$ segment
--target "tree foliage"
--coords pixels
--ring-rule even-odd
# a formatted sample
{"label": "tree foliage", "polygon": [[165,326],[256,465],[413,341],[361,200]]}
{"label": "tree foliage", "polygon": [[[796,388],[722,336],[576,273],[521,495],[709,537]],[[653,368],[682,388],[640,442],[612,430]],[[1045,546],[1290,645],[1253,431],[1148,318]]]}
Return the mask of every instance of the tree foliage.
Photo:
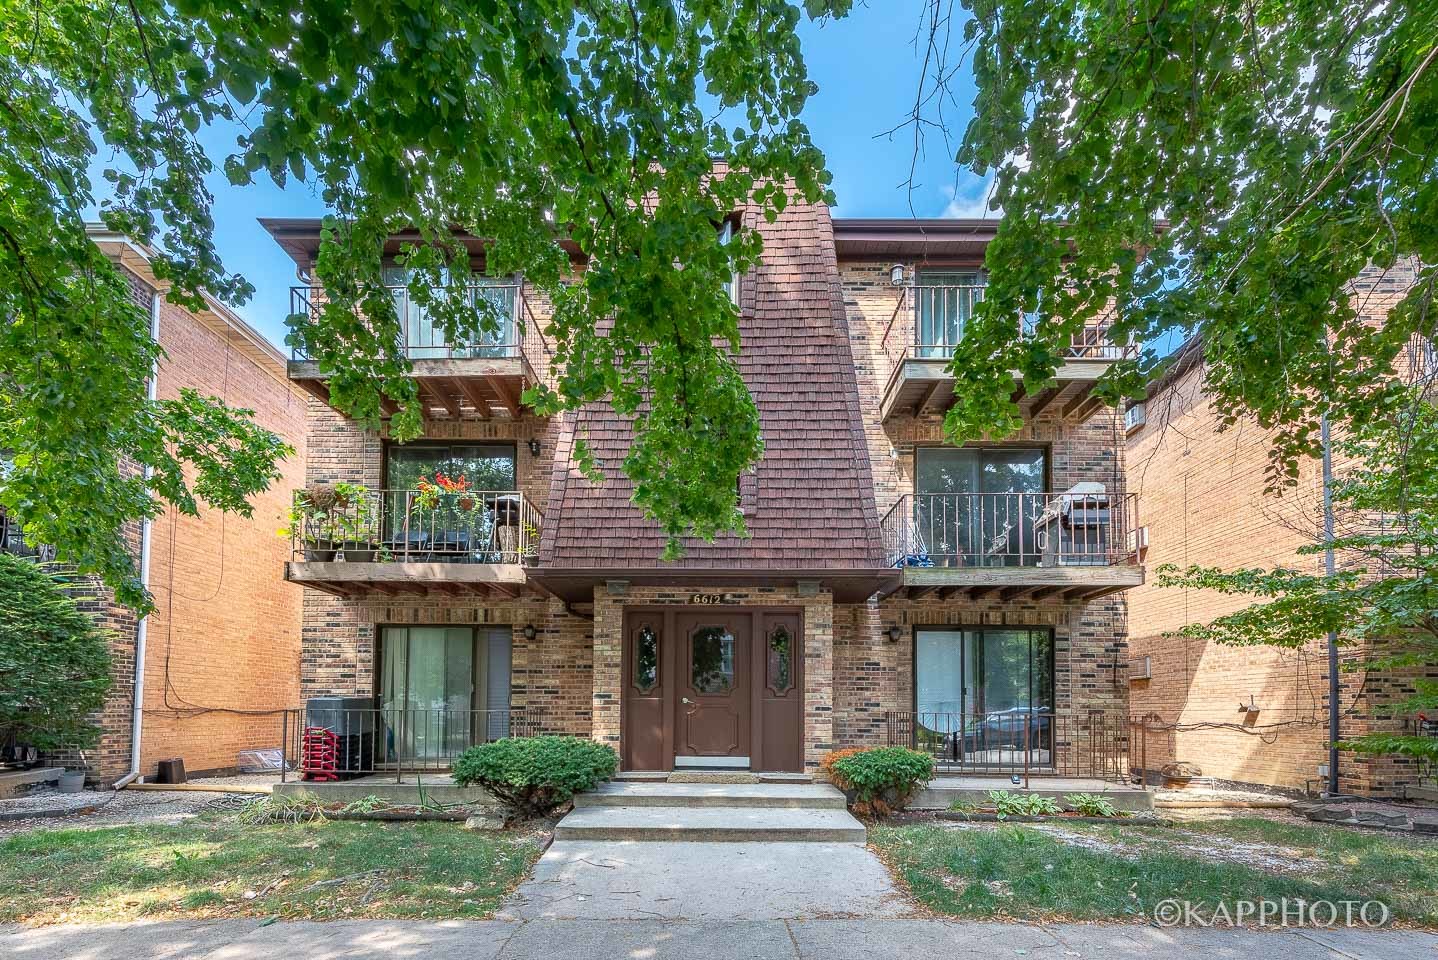
{"label": "tree foliage", "polygon": [[[953,441],[1010,434],[1020,425],[1010,372],[1019,370],[1030,395],[1048,384],[1079,327],[1111,316],[1115,339],[1148,344],[1142,358],[1116,363],[1100,387],[1108,399],[1138,394],[1175,338],[1197,328],[1203,336],[1209,394],[1226,419],[1249,415],[1275,432],[1270,480],[1277,486],[1293,477],[1300,458],[1317,454],[1320,416],[1359,428],[1391,418],[1400,400],[1392,382],[1393,362],[1414,333],[1434,336],[1432,301],[1438,258],[1438,5],[1270,0],[1218,4],[1195,0],[962,0],[972,17],[962,28],[979,90],[957,159],[977,172],[994,171],[992,202],[1004,212],[987,257],[991,275],[984,302],[952,361],[967,385],[945,423]],[[959,29],[952,0],[931,0],[931,63],[911,121],[925,129],[951,92],[950,35]],[[1406,264],[1419,260],[1418,282],[1395,303],[1350,297],[1360,270]],[[1016,318],[1036,311],[1042,319],[1032,336],[1021,336]],[[1387,317],[1381,326],[1364,321],[1363,309]]]}
{"label": "tree foliage", "polygon": [[[422,418],[392,298],[382,285],[381,242],[399,228],[417,231],[402,253],[412,293],[453,343],[496,328],[492,309],[442,285],[470,267],[455,228],[486,239],[482,270],[494,277],[520,273],[555,304],[550,328],[558,386],[535,388],[527,398],[547,414],[602,400],[636,421],[635,441],[624,464],[639,503],[672,537],[742,529],[733,478],[762,452],[757,413],[736,369],[737,317],[723,284],[758,261],[760,240],[751,230],[721,245],[716,226],[741,208],[772,217],[794,198],[825,199],[829,176],[798,115],[811,92],[796,33],[800,11],[785,1],[481,0],[474,2],[155,0],[0,0],[0,184],[0,310],[6,317],[3,442],[19,454],[0,500],[66,557],[119,581],[127,571],[115,534],[121,522],[158,510],[156,496],[187,505],[187,493],[120,476],[114,463],[123,453],[175,481],[186,464],[206,480],[194,489],[215,504],[238,510],[280,448],[216,406],[191,396],[182,412],[142,402],[140,384],[156,350],[109,267],[86,242],[80,220],[93,201],[87,168],[102,161],[113,193],[100,208],[109,227],[161,248],[155,267],[181,301],[194,302],[201,287],[232,301],[250,293],[247,282],[224,273],[213,247],[205,175],[213,169],[196,136],[207,123],[237,124],[244,131],[222,167],[235,185],[260,177],[312,182],[330,208],[315,273],[329,296],[318,317],[292,317],[292,343],[319,363],[337,407],[372,427],[394,403],[388,430],[397,441],[418,436]],[[809,16],[843,13],[849,0],[808,0]],[[186,433],[202,456],[187,463],[171,443]],[[576,246],[587,266],[575,276],[560,238]],[[715,156],[729,160],[727,174],[714,175]],[[244,465],[226,474],[225,457]],[[44,479],[69,474],[71,486]]]}
{"label": "tree foliage", "polygon": [[[1438,680],[1426,675],[1438,661],[1438,409],[1410,393],[1405,411],[1389,424],[1375,425],[1338,444],[1338,459],[1351,461],[1352,468],[1332,483],[1336,535],[1300,547],[1300,556],[1317,556],[1331,546],[1340,562],[1333,577],[1290,568],[1227,571],[1199,566],[1180,571],[1170,565],[1160,568],[1159,585],[1207,589],[1256,598],[1256,603],[1206,624],[1190,624],[1177,633],[1188,638],[1237,645],[1266,644],[1297,649],[1334,631],[1340,645],[1356,650],[1346,669],[1412,674],[1412,695],[1394,703],[1377,705],[1376,711],[1396,716],[1438,709]],[[1376,733],[1348,745],[1367,752],[1400,753],[1437,760],[1433,738]]]}
{"label": "tree foliage", "polygon": [[103,705],[111,680],[107,636],[49,573],[35,563],[7,554],[0,554],[0,732],[41,749],[92,746],[100,730],[88,718]]}

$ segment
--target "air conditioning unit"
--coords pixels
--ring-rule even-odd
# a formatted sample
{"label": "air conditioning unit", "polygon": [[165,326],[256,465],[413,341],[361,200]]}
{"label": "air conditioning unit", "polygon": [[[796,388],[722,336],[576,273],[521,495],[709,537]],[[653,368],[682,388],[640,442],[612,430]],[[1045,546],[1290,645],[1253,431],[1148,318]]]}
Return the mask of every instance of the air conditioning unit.
{"label": "air conditioning unit", "polygon": [[1152,680],[1151,659],[1150,655],[1130,659],[1128,667],[1128,678],[1130,682],[1137,680]]}

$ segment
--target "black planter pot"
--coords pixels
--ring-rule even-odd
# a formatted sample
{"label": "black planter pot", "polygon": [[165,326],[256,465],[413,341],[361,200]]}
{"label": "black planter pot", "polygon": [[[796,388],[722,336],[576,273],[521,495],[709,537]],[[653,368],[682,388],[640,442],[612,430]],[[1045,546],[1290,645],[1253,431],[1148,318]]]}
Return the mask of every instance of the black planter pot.
{"label": "black planter pot", "polygon": [[336,546],[333,541],[317,539],[317,540],[306,541],[304,553],[305,560],[311,562],[329,562],[335,560]]}
{"label": "black planter pot", "polygon": [[351,541],[339,545],[344,561],[349,562],[363,563],[374,562],[377,552],[376,548],[373,544]]}

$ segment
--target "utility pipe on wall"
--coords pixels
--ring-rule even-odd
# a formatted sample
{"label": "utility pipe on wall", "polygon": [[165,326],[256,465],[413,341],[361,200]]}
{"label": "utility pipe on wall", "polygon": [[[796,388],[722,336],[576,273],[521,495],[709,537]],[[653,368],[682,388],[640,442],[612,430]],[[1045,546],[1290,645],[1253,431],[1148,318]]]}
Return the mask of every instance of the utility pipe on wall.
{"label": "utility pipe on wall", "polygon": [[[128,773],[114,784],[114,789],[119,790],[136,780],[140,775],[144,695],[144,681],[148,619],[148,613],[138,623],[136,633],[132,702],[132,716],[130,765]],[[140,551],[140,575],[142,587],[148,592],[150,580],[152,521],[147,518],[142,521]],[[162,294],[157,290],[152,293],[150,333],[153,342],[159,343]],[[152,404],[158,399],[158,355],[152,366],[146,389],[147,399]],[[147,481],[153,476],[153,466],[145,465],[143,475]]]}

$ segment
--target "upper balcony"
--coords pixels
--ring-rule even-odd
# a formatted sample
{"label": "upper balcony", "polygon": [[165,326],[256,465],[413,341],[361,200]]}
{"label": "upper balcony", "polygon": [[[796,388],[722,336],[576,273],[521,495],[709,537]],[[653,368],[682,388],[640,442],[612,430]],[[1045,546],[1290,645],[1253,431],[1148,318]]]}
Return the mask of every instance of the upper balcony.
{"label": "upper balcony", "polygon": [[[946,412],[955,402],[955,380],[947,365],[955,347],[961,340],[977,303],[984,298],[983,284],[917,284],[904,286],[883,334],[881,345],[890,366],[881,401],[881,417],[886,422],[893,417]],[[1092,392],[1096,383],[1114,361],[1136,355],[1137,345],[1114,343],[1110,338],[1110,321],[1102,320],[1087,326],[1074,338],[1056,375],[1057,383],[1036,395],[1027,396],[1019,384],[1016,397],[1025,417],[1033,418],[1050,409],[1059,410],[1065,418],[1085,419],[1100,403]],[[1031,328],[1031,320],[1021,317],[1018,325],[1021,333]]]}
{"label": "upper balcony", "polygon": [[290,532],[293,559],[286,563],[285,579],[338,596],[410,593],[515,597],[526,590],[528,568],[537,556],[544,515],[518,490],[448,490],[423,481],[418,489],[363,490],[318,496],[314,489],[296,492]]}
{"label": "upper balcony", "polygon": [[887,565],[903,570],[903,591],[911,598],[936,593],[944,599],[959,593],[972,598],[1090,600],[1144,583],[1141,555],[1143,532],[1137,525],[1137,494],[1110,495],[1100,483],[1085,483],[1061,493],[945,493],[904,495],[885,515],[881,524]]}
{"label": "upper balcony", "polygon": [[[520,283],[476,283],[463,286],[464,295],[474,304],[489,303],[502,318],[498,330],[465,344],[448,343],[440,326],[429,317],[426,307],[414,300],[407,285],[388,285],[402,327],[400,348],[410,363],[426,420],[471,418],[488,419],[500,413],[512,419],[522,416],[522,391],[538,382],[548,368],[551,352]],[[324,402],[329,402],[329,392],[320,366],[298,348],[288,366],[288,376]],[[316,320],[326,300],[322,286],[291,287],[291,314]],[[384,412],[393,413],[398,407],[387,401]]]}

